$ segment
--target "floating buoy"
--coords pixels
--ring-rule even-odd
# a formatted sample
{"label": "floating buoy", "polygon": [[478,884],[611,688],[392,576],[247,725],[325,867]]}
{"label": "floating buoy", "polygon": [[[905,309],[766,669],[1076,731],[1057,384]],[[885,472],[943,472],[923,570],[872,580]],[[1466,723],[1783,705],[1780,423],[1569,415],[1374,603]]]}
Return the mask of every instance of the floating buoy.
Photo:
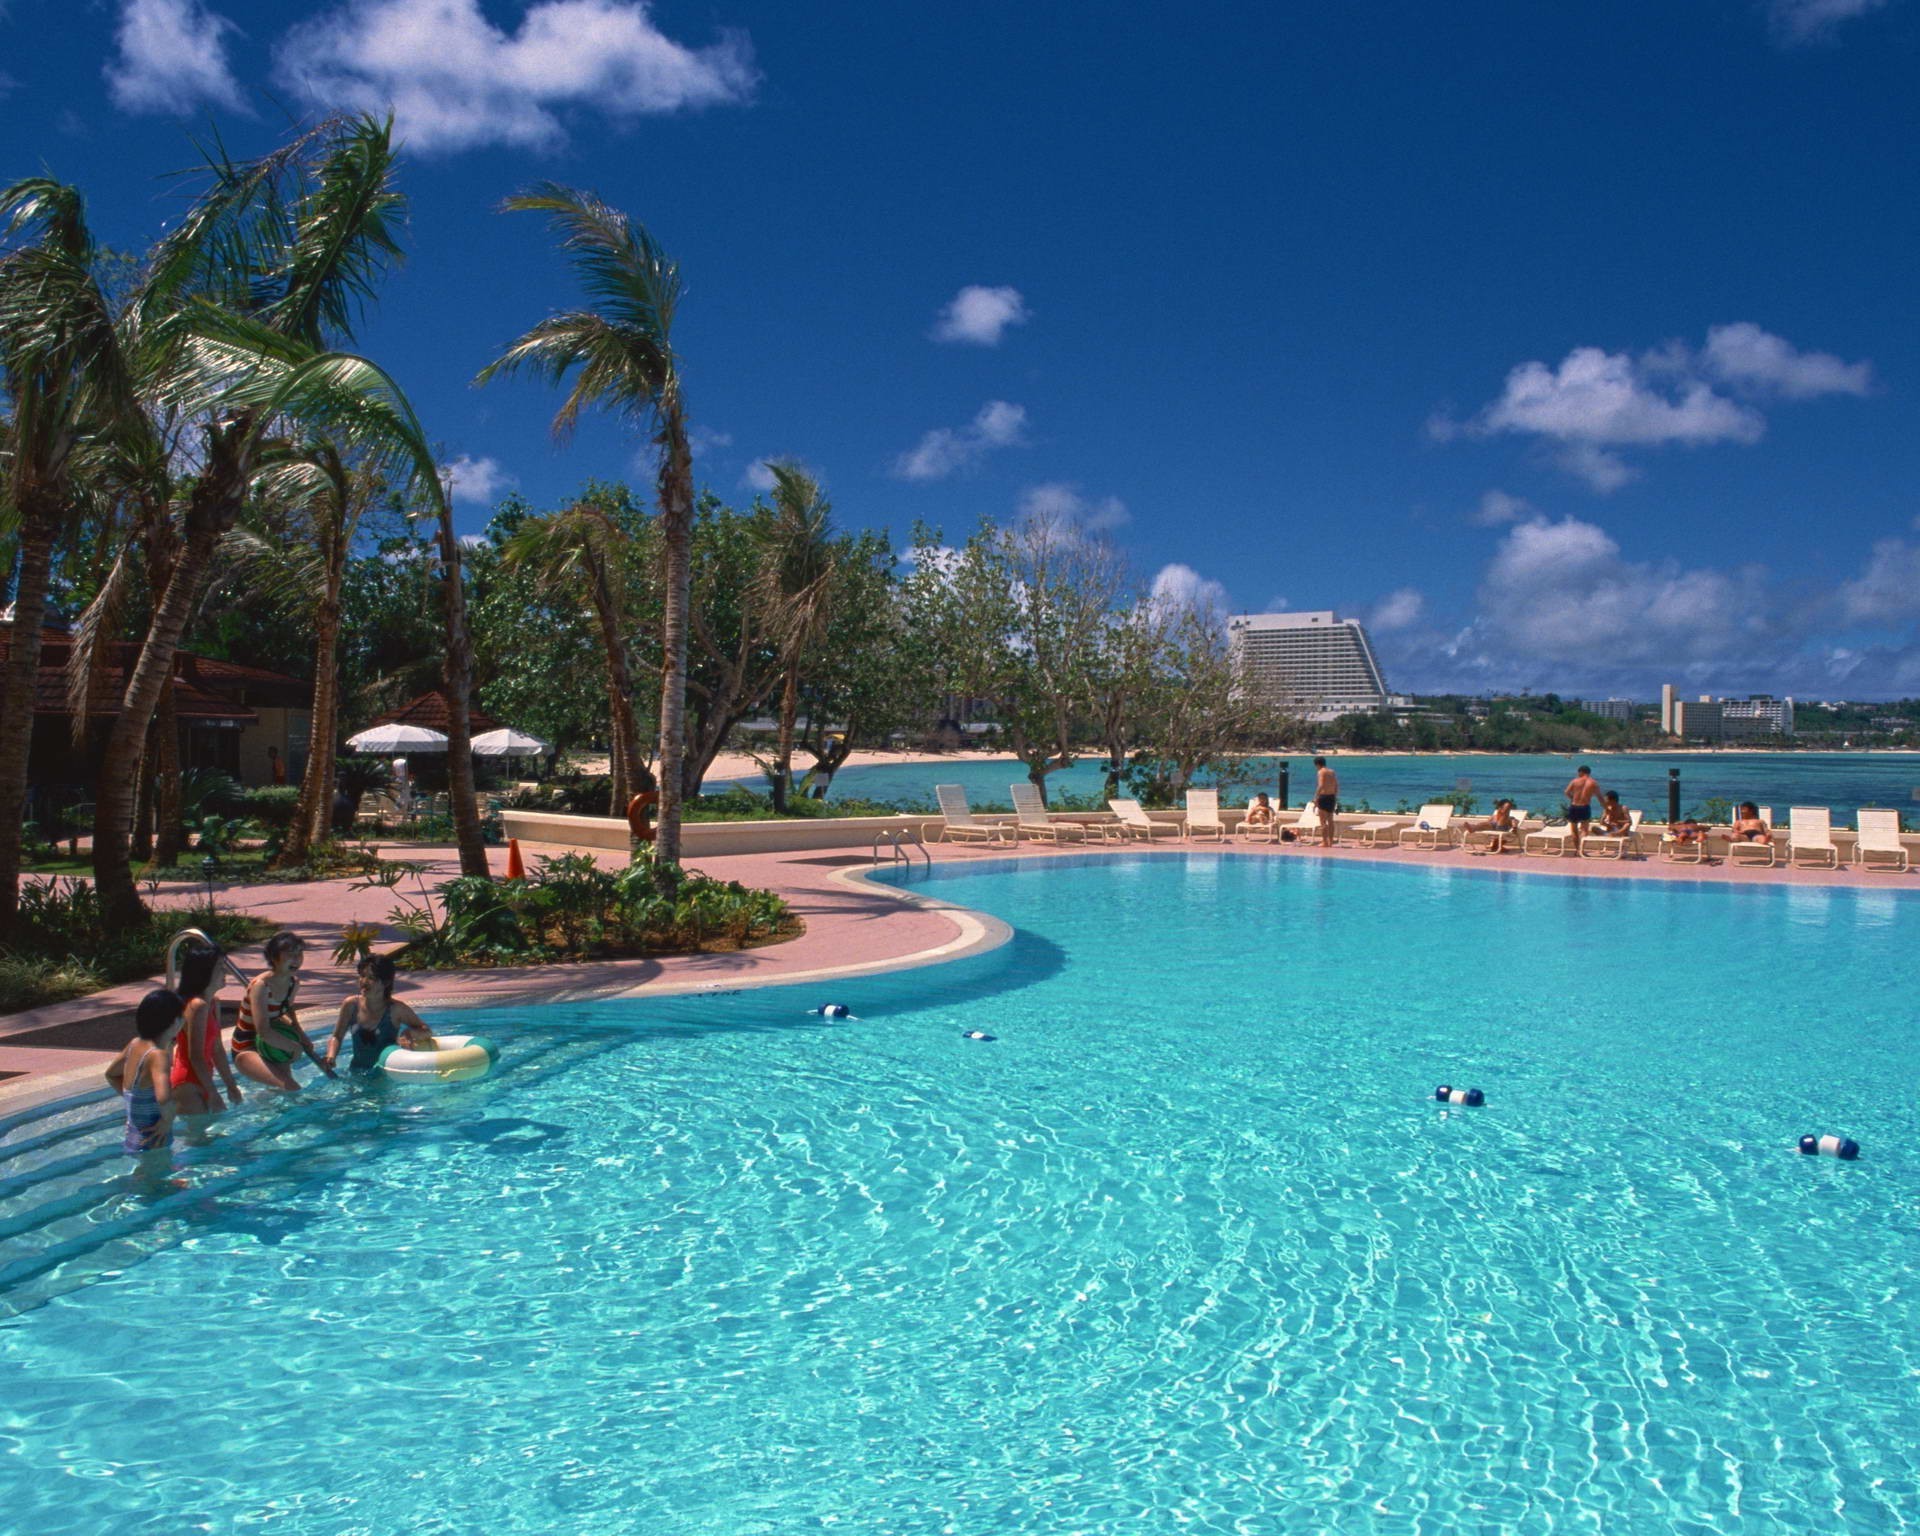
{"label": "floating buoy", "polygon": [[992,1042],[996,1040],[996,1036],[977,1030],[962,1031],[962,1039],[983,1042]]}
{"label": "floating buoy", "polygon": [[1485,1101],[1483,1091],[1477,1088],[1457,1089],[1447,1085],[1441,1085],[1434,1091],[1434,1098],[1439,1102],[1470,1107],[1482,1107]]}
{"label": "floating buoy", "polygon": [[813,1015],[828,1018],[853,1018],[850,1008],[846,1005],[837,1003],[829,1003],[808,1011]]}
{"label": "floating buoy", "polygon": [[379,1056],[378,1065],[388,1078],[416,1082],[462,1081],[485,1076],[497,1058],[497,1049],[482,1036],[441,1034],[434,1037],[435,1043],[432,1048],[415,1050],[395,1045],[386,1047]]}
{"label": "floating buoy", "polygon": [[1801,1154],[1811,1156],[1829,1156],[1844,1160],[1857,1160],[1860,1151],[1858,1143],[1850,1138],[1831,1135],[1814,1136],[1809,1134],[1799,1138],[1798,1148]]}

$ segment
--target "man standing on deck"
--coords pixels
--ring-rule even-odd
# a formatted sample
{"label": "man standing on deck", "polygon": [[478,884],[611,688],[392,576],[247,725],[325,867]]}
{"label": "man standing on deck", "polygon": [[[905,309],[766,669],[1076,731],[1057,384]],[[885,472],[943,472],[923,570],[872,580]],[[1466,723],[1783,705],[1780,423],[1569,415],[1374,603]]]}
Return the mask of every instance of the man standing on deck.
{"label": "man standing on deck", "polygon": [[1592,803],[1600,794],[1600,787],[1588,765],[1580,765],[1575,776],[1566,787],[1563,793],[1568,802],[1568,817],[1576,856],[1593,814]]}
{"label": "man standing on deck", "polygon": [[1312,759],[1316,770],[1315,806],[1318,812],[1322,846],[1331,848],[1335,841],[1335,824],[1334,817],[1337,804],[1338,786],[1337,774],[1329,767],[1325,756],[1317,756]]}

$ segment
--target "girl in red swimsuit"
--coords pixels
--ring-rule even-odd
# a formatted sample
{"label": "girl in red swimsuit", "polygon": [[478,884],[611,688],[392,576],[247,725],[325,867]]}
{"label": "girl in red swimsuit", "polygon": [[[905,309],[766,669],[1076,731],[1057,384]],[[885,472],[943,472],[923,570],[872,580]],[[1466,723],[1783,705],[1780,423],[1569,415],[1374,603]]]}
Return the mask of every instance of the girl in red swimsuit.
{"label": "girl in red swimsuit", "polygon": [[[185,1004],[182,1026],[175,1041],[170,1078],[179,1113],[187,1118],[190,1139],[204,1131],[206,1121],[221,1113],[228,1104],[238,1106],[242,1097],[221,1034],[219,996],[224,978],[225,955],[217,948],[196,946],[183,957],[176,991]],[[226,1100],[214,1085],[216,1073],[225,1082]]]}

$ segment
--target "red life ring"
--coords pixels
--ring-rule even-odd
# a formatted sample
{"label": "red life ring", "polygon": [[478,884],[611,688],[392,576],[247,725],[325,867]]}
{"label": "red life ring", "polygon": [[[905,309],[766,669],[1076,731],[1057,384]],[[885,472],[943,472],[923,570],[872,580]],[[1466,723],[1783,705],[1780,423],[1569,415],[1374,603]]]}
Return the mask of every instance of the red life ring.
{"label": "red life ring", "polygon": [[627,820],[633,837],[642,842],[651,843],[655,840],[656,832],[653,823],[653,810],[658,801],[658,793],[651,791],[643,791],[633,796],[627,807]]}

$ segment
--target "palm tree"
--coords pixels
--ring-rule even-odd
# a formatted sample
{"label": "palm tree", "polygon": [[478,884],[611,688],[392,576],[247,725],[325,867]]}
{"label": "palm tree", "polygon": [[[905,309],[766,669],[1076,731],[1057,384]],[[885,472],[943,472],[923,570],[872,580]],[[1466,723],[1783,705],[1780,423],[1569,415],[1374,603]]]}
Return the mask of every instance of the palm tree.
{"label": "palm tree", "polygon": [[833,622],[842,581],[830,524],[830,506],[815,480],[796,464],[769,464],[775,483],[771,494],[774,516],[756,585],[771,617],[769,627],[780,656],[782,685],[775,763],[770,781],[774,810],[785,814],[791,789],[792,761],[801,672],[805,659],[824,642]]}
{"label": "palm tree", "polygon": [[659,806],[654,858],[677,864],[685,773],[684,722],[694,501],[691,459],[678,361],[671,344],[671,328],[681,289],[677,268],[644,228],[588,192],[545,182],[503,204],[503,210],[545,213],[576,268],[587,294],[601,306],[555,314],[521,336],[479,375],[479,382],[527,367],[557,384],[572,376],[571,388],[553,421],[556,438],[569,437],[584,407],[597,403],[645,426],[659,452],[657,483],[664,557],[663,656],[659,718]]}
{"label": "palm tree", "polygon": [[470,635],[467,623],[459,544],[454,528],[449,483],[433,504],[441,560],[444,625],[444,691],[448,713],[447,745],[450,805],[462,876],[486,879],[490,874],[475,792],[471,744],[470,707],[473,668]]}
{"label": "palm tree", "polygon": [[181,511],[178,555],[164,592],[157,594],[143,642],[107,743],[96,794],[93,867],[108,921],[127,924],[144,914],[132,876],[128,838],[138,766],[153,716],[172,674],[180,640],[221,541],[236,523],[275,435],[295,421],[331,435],[344,452],[378,458],[437,507],[443,498],[430,448],[401,390],[380,368],[363,358],[332,349],[398,249],[394,228],[404,202],[392,183],[391,123],[360,117],[330,120],[262,160],[211,165],[211,184],[177,229],[157,246],[133,306],[156,359],[150,371],[157,397],[201,421],[200,469]]}
{"label": "palm tree", "polygon": [[604,652],[607,694],[611,716],[612,814],[620,815],[636,787],[655,788],[640,748],[638,726],[633,708],[628,650],[624,630],[627,590],[624,555],[628,536],[605,511],[584,501],[558,513],[528,519],[509,538],[502,557],[507,568],[532,573],[540,588],[552,598],[583,597],[591,608]]}
{"label": "palm tree", "polygon": [[339,734],[340,639],[342,598],[347,565],[360,518],[385,493],[385,480],[364,466],[349,462],[329,440],[315,437],[262,470],[255,480],[256,489],[271,502],[303,516],[307,548],[294,544],[284,554],[273,585],[309,616],[313,627],[313,693],[309,746],[297,807],[282,847],[281,864],[302,864],[313,844],[330,838]]}
{"label": "palm tree", "polygon": [[18,182],[0,194],[8,239],[32,230],[38,238],[0,254],[0,374],[10,409],[4,463],[0,467],[0,514],[16,536],[17,560],[10,645],[0,683],[0,933],[9,930],[16,914],[24,805],[43,620],[55,545],[76,516],[75,459],[86,441],[123,411],[127,384],[110,306],[95,277],[96,250],[78,191],[48,178]]}

